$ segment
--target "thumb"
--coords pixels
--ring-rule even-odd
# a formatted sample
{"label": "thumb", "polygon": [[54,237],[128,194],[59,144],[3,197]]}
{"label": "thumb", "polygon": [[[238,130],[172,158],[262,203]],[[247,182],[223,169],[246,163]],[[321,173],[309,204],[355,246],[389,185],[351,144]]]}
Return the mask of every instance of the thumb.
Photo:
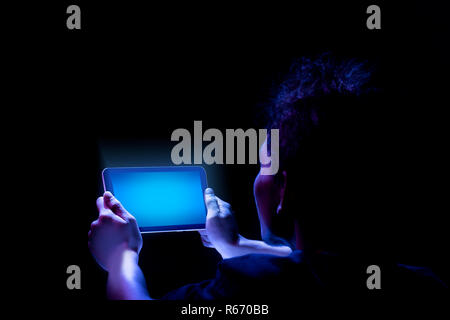
{"label": "thumb", "polygon": [[122,218],[122,219],[127,220],[130,214],[128,212],[119,201],[115,198],[111,192],[107,191],[106,191],[103,196],[104,202],[104,206],[109,209],[115,214]]}
{"label": "thumb", "polygon": [[213,189],[209,188],[207,188],[204,193],[205,202],[207,209],[207,219],[213,217],[218,216],[220,211],[219,208],[217,200],[215,195]]}

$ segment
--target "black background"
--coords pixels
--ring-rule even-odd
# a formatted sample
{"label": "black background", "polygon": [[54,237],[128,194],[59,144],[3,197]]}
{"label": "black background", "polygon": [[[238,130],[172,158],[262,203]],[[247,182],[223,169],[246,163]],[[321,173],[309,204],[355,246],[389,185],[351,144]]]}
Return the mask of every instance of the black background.
{"label": "black background", "polygon": [[[46,13],[35,19],[26,39],[16,38],[16,43],[27,42],[19,57],[20,70],[11,81],[26,89],[15,95],[25,136],[18,135],[20,141],[16,146],[26,145],[28,157],[19,159],[39,172],[26,189],[36,201],[27,214],[34,215],[37,207],[39,228],[32,226],[21,256],[30,263],[44,264],[45,273],[38,277],[43,283],[35,288],[48,298],[70,301],[105,298],[105,274],[96,266],[87,249],[86,238],[90,223],[96,218],[95,200],[101,193],[101,170],[105,164],[102,152],[106,146],[117,146],[115,161],[139,165],[170,164],[170,135],[174,129],[181,127],[193,131],[193,120],[202,120],[204,128],[238,128],[263,127],[259,113],[294,58],[329,51],[339,56],[367,59],[377,66],[379,77],[392,96],[391,103],[383,107],[388,123],[380,123],[380,131],[390,129],[392,137],[384,158],[392,160],[392,173],[398,182],[398,203],[380,214],[380,218],[398,231],[396,245],[399,262],[430,266],[446,281],[448,265],[445,260],[447,237],[445,198],[447,187],[446,123],[448,59],[448,22],[443,8],[428,1],[420,1],[394,4],[376,1],[382,11],[382,30],[366,29],[366,7],[373,2],[315,2],[311,4],[233,4],[222,2],[216,4],[168,3],[164,6],[126,1],[60,1],[38,7]],[[214,275],[218,255],[210,249],[203,248],[196,232],[156,235],[145,235],[141,261],[151,294],[157,297],[184,284],[209,278]],[[207,168],[217,183],[216,192],[234,206],[242,234],[258,239],[257,217],[251,188],[258,167],[226,165]],[[65,270],[70,263],[80,265],[82,272],[82,290],[67,290]],[[69,4],[79,4],[82,12],[82,30],[67,30],[65,10]],[[153,160],[150,146],[156,145],[163,157]]]}

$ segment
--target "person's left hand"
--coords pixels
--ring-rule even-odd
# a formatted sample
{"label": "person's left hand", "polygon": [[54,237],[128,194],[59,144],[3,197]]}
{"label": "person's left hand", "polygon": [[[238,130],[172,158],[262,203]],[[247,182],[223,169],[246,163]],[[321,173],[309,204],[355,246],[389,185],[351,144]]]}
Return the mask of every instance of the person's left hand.
{"label": "person's left hand", "polygon": [[104,196],[97,199],[97,207],[99,211],[99,217],[91,224],[91,228],[88,235],[89,240],[88,245],[91,252],[99,265],[107,271],[110,270],[112,265],[118,261],[124,251],[131,250],[139,254],[143,241],[136,220],[110,192],[105,192]]}
{"label": "person's left hand", "polygon": [[237,225],[232,212],[230,204],[222,200],[216,196],[211,188],[207,188],[204,193],[206,208],[207,206],[206,231],[200,231],[201,238],[204,246],[216,249],[224,260],[226,259],[253,253],[270,254],[281,256],[287,256],[292,252],[291,248],[284,246],[272,246],[262,241],[248,239],[239,234]]}

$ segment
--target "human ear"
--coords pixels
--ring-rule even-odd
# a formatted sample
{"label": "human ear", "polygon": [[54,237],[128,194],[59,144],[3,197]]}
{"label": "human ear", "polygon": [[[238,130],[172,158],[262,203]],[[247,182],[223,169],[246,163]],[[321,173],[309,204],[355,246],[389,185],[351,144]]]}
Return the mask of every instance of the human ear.
{"label": "human ear", "polygon": [[279,203],[277,207],[277,212],[276,210],[277,215],[281,214],[281,213],[283,210],[284,201],[286,192],[287,182],[287,172],[284,170],[283,170],[280,184],[279,197],[280,199]]}

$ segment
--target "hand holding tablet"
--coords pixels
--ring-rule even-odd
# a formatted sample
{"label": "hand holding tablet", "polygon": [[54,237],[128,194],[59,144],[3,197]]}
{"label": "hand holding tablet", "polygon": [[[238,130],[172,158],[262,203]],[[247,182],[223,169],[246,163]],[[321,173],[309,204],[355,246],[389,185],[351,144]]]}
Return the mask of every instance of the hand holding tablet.
{"label": "hand holding tablet", "polygon": [[141,232],[159,232],[193,230],[200,230],[205,229],[206,209],[203,192],[207,188],[206,173],[202,167],[194,166],[180,167],[151,167],[129,168],[105,168],[102,173],[105,192],[109,190],[136,219]]}

